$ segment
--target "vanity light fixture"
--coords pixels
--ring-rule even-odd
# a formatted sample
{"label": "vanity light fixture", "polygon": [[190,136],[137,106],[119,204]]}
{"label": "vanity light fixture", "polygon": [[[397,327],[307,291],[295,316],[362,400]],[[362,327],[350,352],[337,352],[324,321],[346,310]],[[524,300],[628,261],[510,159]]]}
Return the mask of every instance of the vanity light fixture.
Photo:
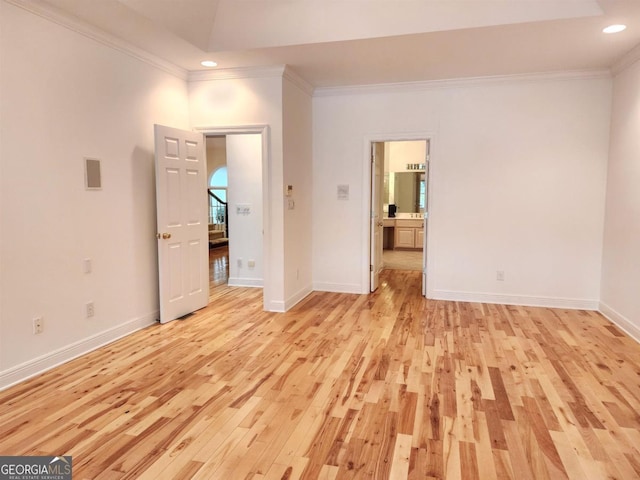
{"label": "vanity light fixture", "polygon": [[609,34],[622,32],[623,31],[627,28],[626,25],[619,24],[615,24],[613,25],[607,26],[607,27],[603,29],[603,33]]}
{"label": "vanity light fixture", "polygon": [[218,66],[216,65],[218,64],[214,61],[210,60],[206,60],[201,62],[201,65],[205,67],[210,67],[210,68]]}

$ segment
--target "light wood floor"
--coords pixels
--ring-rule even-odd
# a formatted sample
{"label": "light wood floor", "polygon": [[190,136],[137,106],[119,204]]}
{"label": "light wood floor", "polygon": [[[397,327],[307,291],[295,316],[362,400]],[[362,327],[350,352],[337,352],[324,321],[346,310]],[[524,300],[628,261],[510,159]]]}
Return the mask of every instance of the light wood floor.
{"label": "light wood floor", "polygon": [[596,313],[425,300],[420,295],[419,272],[384,271],[380,289],[373,295],[314,293],[285,315],[262,312],[261,290],[219,287],[212,290],[212,305],[185,320],[153,326],[17,386],[0,393],[0,454],[72,454],[75,479],[143,478],[148,479],[348,479],[355,478],[388,479],[639,479],[640,473],[640,346]]}
{"label": "light wood floor", "polygon": [[209,261],[210,283],[210,290],[219,286],[227,284],[229,275],[229,259],[228,246],[217,246],[217,247],[209,249]]}

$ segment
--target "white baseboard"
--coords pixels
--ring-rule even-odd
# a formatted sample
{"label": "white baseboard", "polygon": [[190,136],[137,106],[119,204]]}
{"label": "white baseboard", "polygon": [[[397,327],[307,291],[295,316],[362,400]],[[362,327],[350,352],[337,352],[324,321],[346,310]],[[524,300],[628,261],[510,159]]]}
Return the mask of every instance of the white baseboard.
{"label": "white baseboard", "polygon": [[248,278],[236,277],[229,277],[228,282],[228,286],[238,287],[261,288],[263,287],[263,279]]}
{"label": "white baseboard", "polygon": [[598,311],[609,320],[616,325],[640,344],[640,327],[624,316],[603,302],[600,302]]}
{"label": "white baseboard", "polygon": [[274,301],[276,300],[268,302],[265,306],[265,309],[270,312],[282,313],[286,312],[285,305],[285,301]]}
{"label": "white baseboard", "polygon": [[284,301],[284,305],[286,312],[309,295],[313,290],[310,286],[306,286]]}
{"label": "white baseboard", "polygon": [[362,294],[362,286],[359,284],[345,284],[326,282],[313,282],[313,291],[317,291],[339,293]]}
{"label": "white baseboard", "polygon": [[432,299],[438,300],[459,301],[478,303],[486,303],[527,306],[572,309],[597,311],[599,306],[598,300],[576,299],[571,299],[551,297],[543,297],[520,295],[513,295],[467,292],[440,290],[434,290]]}
{"label": "white baseboard", "polygon": [[144,328],[154,324],[159,316],[157,311],[129,321],[105,331],[74,343],[32,360],[0,372],[0,391],[67,362]]}

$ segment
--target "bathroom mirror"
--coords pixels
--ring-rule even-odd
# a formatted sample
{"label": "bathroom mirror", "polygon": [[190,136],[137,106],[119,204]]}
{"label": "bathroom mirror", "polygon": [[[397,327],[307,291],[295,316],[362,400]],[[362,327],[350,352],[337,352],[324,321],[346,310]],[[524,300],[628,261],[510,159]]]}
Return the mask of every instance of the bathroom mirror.
{"label": "bathroom mirror", "polygon": [[423,213],[424,211],[426,190],[425,185],[425,172],[390,172],[385,174],[384,179],[384,198],[385,210],[387,210],[389,204],[395,204],[397,208],[397,213]]}

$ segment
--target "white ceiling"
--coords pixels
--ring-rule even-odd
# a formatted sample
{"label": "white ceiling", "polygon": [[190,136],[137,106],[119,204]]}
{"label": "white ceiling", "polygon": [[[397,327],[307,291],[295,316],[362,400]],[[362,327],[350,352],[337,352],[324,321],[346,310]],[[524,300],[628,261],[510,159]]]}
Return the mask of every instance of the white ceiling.
{"label": "white ceiling", "polygon": [[[288,65],[315,87],[371,84],[500,75],[608,68],[640,43],[640,0],[245,0],[34,0],[64,15],[73,17],[189,71],[201,70],[200,61],[210,59],[217,61],[221,69],[238,67]],[[629,28],[621,34],[603,35],[600,30],[611,23],[626,23]]]}

